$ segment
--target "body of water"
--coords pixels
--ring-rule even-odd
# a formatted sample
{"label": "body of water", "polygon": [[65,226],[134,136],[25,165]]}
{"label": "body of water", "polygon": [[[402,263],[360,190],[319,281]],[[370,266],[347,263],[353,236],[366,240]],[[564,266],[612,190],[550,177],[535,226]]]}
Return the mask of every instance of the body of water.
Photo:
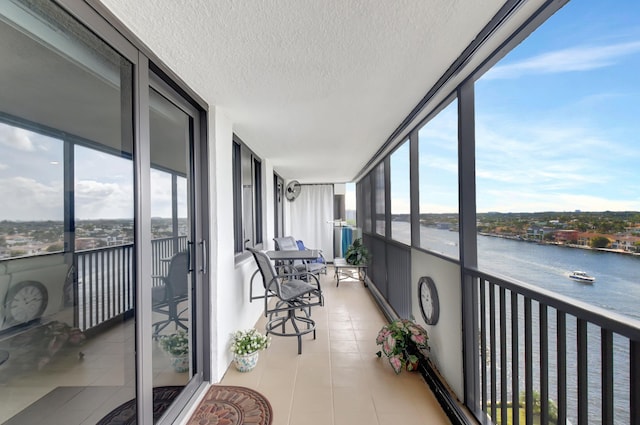
{"label": "body of water", "polygon": [[[478,235],[478,261],[480,270],[541,287],[595,306],[640,320],[640,257],[615,253],[532,243],[495,237]],[[629,424],[629,344],[626,338],[614,335],[614,407],[615,423]],[[601,376],[600,331],[597,326],[588,325],[588,345],[593,348],[588,354],[589,423],[601,424]],[[574,317],[567,316],[567,400],[568,418],[570,422],[577,423],[577,379],[575,374],[577,362],[576,321]],[[429,249],[458,259],[458,233],[441,229],[421,228],[422,244]],[[556,317],[554,309],[550,309],[548,317],[549,347],[549,391],[551,399],[557,399],[556,382]],[[536,304],[533,309],[534,342],[534,358],[539,360],[539,312]],[[596,281],[590,285],[569,279],[569,273],[574,270],[582,270],[595,277]],[[524,356],[522,353],[519,361],[520,391],[524,390]],[[535,360],[534,371],[534,387],[539,387],[539,362]],[[511,395],[510,358],[508,362],[509,380],[507,384]],[[523,323],[523,305],[521,301],[519,309],[520,322]],[[519,340],[520,352],[524,353],[524,336]],[[511,344],[509,335],[506,344],[510,356]],[[499,340],[496,360],[499,366]],[[510,317],[510,307],[506,313]]]}
{"label": "body of water", "polygon": [[[478,235],[478,262],[480,270],[512,278],[525,283],[531,284],[598,306],[610,311],[626,315],[640,321],[640,256],[636,256],[592,250],[534,243],[489,236]],[[423,244],[429,249],[457,259],[459,233],[441,229],[421,228]],[[596,281],[592,284],[586,284],[569,279],[570,271],[581,270],[595,277]]]}

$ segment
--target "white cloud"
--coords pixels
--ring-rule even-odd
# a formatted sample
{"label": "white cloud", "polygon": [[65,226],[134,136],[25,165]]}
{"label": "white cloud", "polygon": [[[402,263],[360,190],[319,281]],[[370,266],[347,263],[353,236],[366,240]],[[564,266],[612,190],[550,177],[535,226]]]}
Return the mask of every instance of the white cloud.
{"label": "white cloud", "polygon": [[76,217],[80,219],[119,218],[128,218],[133,217],[133,188],[130,186],[112,183],[105,183],[92,180],[81,180],[76,183],[75,192],[75,199]]}
{"label": "white cloud", "polygon": [[10,167],[6,164],[2,163],[0,163],[0,170],[4,170],[9,168]]}
{"label": "white cloud", "polygon": [[518,78],[525,75],[538,74],[545,74],[584,71],[610,66],[616,63],[622,57],[640,52],[640,42],[629,42],[604,46],[579,46],[542,54],[517,62],[502,65],[498,64],[484,75],[482,79],[503,79]]}
{"label": "white cloud", "polygon": [[30,136],[34,133],[19,128],[0,123],[0,144],[22,151],[32,152],[36,150],[36,147]]}
{"label": "white cloud", "polygon": [[585,211],[635,211],[640,210],[640,200],[618,200],[592,195],[579,195],[565,192],[552,194],[542,193],[533,189],[524,191],[504,190],[495,189],[488,192],[486,197],[478,200],[478,212],[485,212],[493,211],[512,212],[566,211],[580,210]]}
{"label": "white cloud", "polygon": [[48,184],[44,184],[32,179],[21,177],[14,177],[6,179],[0,179],[0,199],[4,199],[2,208],[0,211],[0,219],[13,220],[61,220],[63,215],[63,190],[61,182],[53,182]]}
{"label": "white cloud", "polygon": [[435,214],[450,213],[458,213],[457,205],[444,204],[433,202],[425,202],[420,204],[420,209],[421,213],[430,213]]}

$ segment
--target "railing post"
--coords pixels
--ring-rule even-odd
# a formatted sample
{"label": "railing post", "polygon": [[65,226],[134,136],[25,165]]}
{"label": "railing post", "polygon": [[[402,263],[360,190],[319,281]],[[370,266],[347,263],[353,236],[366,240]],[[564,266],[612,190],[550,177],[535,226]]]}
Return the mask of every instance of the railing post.
{"label": "railing post", "polygon": [[512,387],[512,425],[519,425],[519,420],[520,416],[519,409],[519,332],[518,301],[518,295],[514,291],[510,291],[511,305],[511,346],[512,350],[511,355],[511,361],[512,365],[511,369]]}
{"label": "railing post", "polygon": [[613,423],[614,413],[613,374],[614,376],[613,367],[614,363],[613,356],[613,335],[611,331],[601,328],[601,349],[602,389],[602,424],[608,424]]}
{"label": "railing post", "polygon": [[499,289],[499,304],[500,312],[499,310],[500,330],[500,366],[501,370],[500,373],[501,399],[500,403],[501,407],[501,424],[508,424],[508,409],[507,411],[508,395],[507,368],[507,351],[506,334],[507,336],[506,327],[506,289],[502,285]]}
{"label": "railing post", "polygon": [[496,343],[496,326],[495,328],[496,320],[496,287],[493,283],[489,282],[490,320],[490,359],[491,393],[490,397],[491,401],[491,417],[493,421],[497,421],[497,365],[496,360],[497,356]]}
{"label": "railing post", "polygon": [[630,340],[630,356],[629,360],[630,366],[630,399],[629,403],[630,407],[630,425],[640,425],[640,341],[634,340]]}
{"label": "railing post", "polygon": [[578,425],[584,425],[588,424],[588,365],[587,352],[588,348],[587,333],[587,321],[578,318],[577,323],[577,380],[578,402]]}
{"label": "railing post", "polygon": [[533,424],[533,357],[532,353],[533,349],[533,345],[532,302],[530,298],[526,297],[524,299],[524,308],[525,314],[524,319],[525,341],[525,408],[525,424]]}
{"label": "railing post", "polygon": [[558,410],[558,417],[557,424],[566,424],[567,406],[567,397],[566,358],[566,350],[567,346],[566,341],[566,313],[562,311],[556,310],[557,320],[557,390],[558,398],[557,402]]}
{"label": "railing post", "polygon": [[540,388],[541,410],[541,425],[549,425],[549,420],[548,416],[549,398],[548,357],[549,357],[548,334],[548,310],[545,304],[540,303],[539,307],[540,311],[539,321],[540,337]]}
{"label": "railing post", "polygon": [[479,304],[478,297],[478,278],[468,275],[464,275],[463,296],[463,340],[465,388],[465,403],[472,411],[477,412],[481,411],[479,392],[480,392],[479,371],[479,324],[477,320]]}

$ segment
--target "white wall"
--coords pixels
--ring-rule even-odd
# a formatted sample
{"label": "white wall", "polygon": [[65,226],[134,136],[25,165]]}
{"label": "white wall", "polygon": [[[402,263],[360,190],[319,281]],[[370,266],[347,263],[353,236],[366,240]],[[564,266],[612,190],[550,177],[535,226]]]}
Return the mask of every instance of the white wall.
{"label": "white wall", "polygon": [[[210,187],[211,213],[210,217],[211,231],[210,239],[211,243],[210,263],[211,277],[211,310],[212,382],[217,382],[221,379],[232,359],[229,349],[230,334],[235,330],[253,327],[263,310],[263,305],[260,301],[249,302],[249,289],[250,279],[256,268],[253,258],[249,257],[236,265],[234,251],[232,155],[233,125],[229,117],[219,109],[211,108],[209,114],[210,172],[211,178]],[[268,189],[264,210],[274,207],[268,202]]]}
{"label": "white wall", "polygon": [[421,276],[430,276],[436,285],[438,293],[440,311],[439,322],[433,326],[426,325],[422,317],[417,296],[412,298],[412,312],[417,322],[424,326],[429,333],[430,356],[435,366],[461,401],[462,401],[464,385],[463,381],[462,332],[462,298],[460,280],[460,267],[456,264],[414,249],[412,253],[412,294],[418,294],[417,284]]}

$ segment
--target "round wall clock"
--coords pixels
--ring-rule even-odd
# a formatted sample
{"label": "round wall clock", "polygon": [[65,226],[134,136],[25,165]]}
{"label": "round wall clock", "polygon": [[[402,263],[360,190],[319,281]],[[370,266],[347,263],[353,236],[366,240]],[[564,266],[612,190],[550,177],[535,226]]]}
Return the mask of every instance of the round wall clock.
{"label": "round wall clock", "polygon": [[439,316],[439,300],[436,286],[433,280],[429,277],[421,277],[418,283],[418,295],[421,313],[423,318],[428,325],[434,325],[438,322]]}

